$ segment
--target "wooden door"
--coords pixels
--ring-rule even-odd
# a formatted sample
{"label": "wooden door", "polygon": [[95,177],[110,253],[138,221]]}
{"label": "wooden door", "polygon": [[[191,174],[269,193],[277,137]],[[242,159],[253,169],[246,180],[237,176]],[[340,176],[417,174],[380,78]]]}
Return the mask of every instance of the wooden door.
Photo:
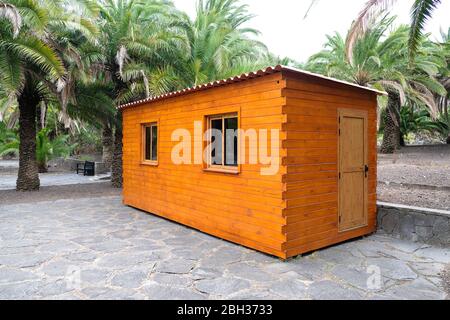
{"label": "wooden door", "polygon": [[368,152],[367,148],[368,134],[367,126],[368,113],[365,111],[344,109],[340,109],[339,112],[339,211],[339,231],[343,232],[367,226],[368,220],[367,215],[368,209],[367,205],[368,201],[367,193],[368,183]]}

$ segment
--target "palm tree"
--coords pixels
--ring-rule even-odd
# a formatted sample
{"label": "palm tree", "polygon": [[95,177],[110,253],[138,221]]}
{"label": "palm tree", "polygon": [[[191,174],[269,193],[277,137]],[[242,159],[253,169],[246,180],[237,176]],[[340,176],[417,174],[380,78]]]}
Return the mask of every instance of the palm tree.
{"label": "palm tree", "polygon": [[[58,33],[63,30],[76,30],[82,34],[89,36],[94,27],[85,17],[76,16],[70,8],[75,8],[75,1],[49,0],[12,0],[0,2],[0,16],[8,19],[0,19],[0,82],[3,90],[16,97],[20,113],[19,122],[20,129],[19,168],[16,190],[27,191],[39,189],[40,184],[36,162],[36,110],[40,102],[55,99],[55,95],[62,92],[66,83],[66,67],[63,62],[62,54],[54,44],[54,39],[58,39]],[[79,4],[88,4],[89,0],[80,0]]]}
{"label": "palm tree", "polygon": [[179,19],[173,23],[184,30],[187,36],[189,47],[188,53],[185,57],[185,77],[186,85],[191,86],[225,78],[242,72],[249,71],[255,67],[262,67],[268,60],[267,48],[254,38],[260,34],[257,30],[243,26],[254,17],[248,13],[248,6],[239,4],[239,0],[199,0],[197,4],[196,17],[193,21],[185,14],[180,14]]}
{"label": "palm tree", "polygon": [[448,127],[446,140],[447,144],[450,144],[450,72],[449,68],[450,62],[450,27],[447,32],[441,31],[442,38],[440,42],[441,51],[443,54],[446,64],[440,69],[438,79],[440,83],[444,86],[447,92],[446,96],[436,96],[436,98],[441,115],[441,119]]}
{"label": "palm tree", "polygon": [[383,37],[393,22],[393,18],[383,18],[381,21],[369,27],[364,35],[354,45],[350,62],[346,53],[346,46],[344,38],[340,35],[328,36],[328,41],[325,50],[311,57],[306,67],[310,70],[365,86],[370,86],[384,90],[388,93],[388,100],[383,104],[386,108],[384,123],[385,127],[383,142],[380,152],[393,153],[401,143],[400,125],[400,108],[408,100],[427,107],[433,117],[437,117],[437,106],[433,97],[433,93],[444,94],[445,90],[435,78],[440,67],[444,63],[439,55],[435,51],[435,46],[427,41],[422,41],[421,46],[415,60],[415,64],[411,69],[408,58],[408,50],[406,45],[408,40],[409,30],[408,26],[402,26],[393,32],[385,39]]}
{"label": "palm tree", "polygon": [[[100,77],[105,83],[112,82],[112,97],[115,105],[150,96],[157,95],[176,89],[179,85],[176,74],[177,64],[181,63],[180,52],[186,52],[186,39],[178,27],[171,25],[172,19],[178,14],[170,1],[160,0],[100,0],[100,18],[99,22],[101,30],[99,45],[101,57],[92,67],[96,77]],[[114,151],[112,163],[112,184],[116,187],[122,187],[122,142],[121,113],[117,111],[114,123],[115,130],[114,137]]]}
{"label": "palm tree", "polygon": [[[440,0],[415,0],[411,10],[411,26],[409,32],[409,38],[408,43],[409,55],[410,61],[414,58],[420,45],[421,39],[423,35],[424,27],[426,22],[432,15],[434,11],[442,1]],[[353,46],[357,39],[361,38],[364,33],[368,30],[370,23],[380,15],[387,11],[397,0],[368,0],[364,7],[353,24],[348,35],[346,52],[350,59],[353,51]]]}

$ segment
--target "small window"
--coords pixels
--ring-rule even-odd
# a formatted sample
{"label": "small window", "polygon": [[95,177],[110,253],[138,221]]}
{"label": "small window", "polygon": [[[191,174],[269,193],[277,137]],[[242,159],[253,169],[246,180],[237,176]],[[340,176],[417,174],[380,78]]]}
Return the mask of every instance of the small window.
{"label": "small window", "polygon": [[157,157],[158,139],[158,128],[157,123],[152,123],[143,125],[143,162],[151,162],[155,163],[158,159]]}
{"label": "small window", "polygon": [[208,162],[208,167],[213,168],[236,171],[238,164],[238,118],[236,113],[230,114],[208,117],[208,121],[210,152]]}

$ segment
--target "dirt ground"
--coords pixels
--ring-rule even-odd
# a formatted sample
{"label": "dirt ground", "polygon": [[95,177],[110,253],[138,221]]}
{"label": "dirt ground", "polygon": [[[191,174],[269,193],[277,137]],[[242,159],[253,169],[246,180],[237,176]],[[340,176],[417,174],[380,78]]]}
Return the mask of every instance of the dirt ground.
{"label": "dirt ground", "polygon": [[438,209],[450,210],[450,145],[441,145],[437,146],[427,146],[407,147],[403,148],[394,155],[379,155],[378,160],[378,199],[381,201]]}
{"label": "dirt ground", "polygon": [[34,202],[41,201],[49,201],[65,199],[93,198],[105,196],[117,196],[121,194],[121,190],[117,189],[111,187],[111,183],[108,181],[103,183],[71,185],[61,186],[41,187],[39,191],[25,193],[12,190],[0,191],[0,206],[3,205]]}

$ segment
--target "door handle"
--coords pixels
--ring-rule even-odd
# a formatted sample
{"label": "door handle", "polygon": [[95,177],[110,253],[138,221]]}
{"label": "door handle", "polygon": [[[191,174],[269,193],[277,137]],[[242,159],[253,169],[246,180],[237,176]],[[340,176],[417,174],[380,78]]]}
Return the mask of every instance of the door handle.
{"label": "door handle", "polygon": [[365,177],[367,178],[368,177],[369,167],[368,165],[365,165]]}

